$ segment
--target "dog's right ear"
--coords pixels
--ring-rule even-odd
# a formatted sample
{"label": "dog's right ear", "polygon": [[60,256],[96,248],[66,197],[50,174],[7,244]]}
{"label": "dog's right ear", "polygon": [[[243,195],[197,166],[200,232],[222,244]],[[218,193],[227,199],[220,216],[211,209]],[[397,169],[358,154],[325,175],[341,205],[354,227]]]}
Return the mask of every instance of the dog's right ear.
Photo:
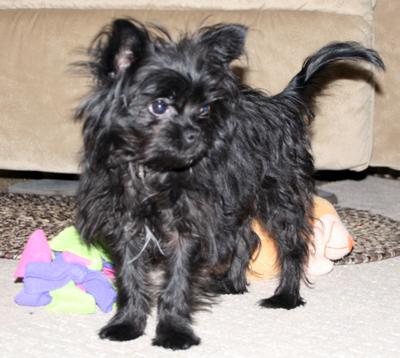
{"label": "dog's right ear", "polygon": [[244,50],[245,40],[247,32],[247,27],[239,24],[215,24],[217,25],[202,28],[200,34],[200,42],[206,47],[209,56],[226,65],[238,58],[243,54]]}
{"label": "dog's right ear", "polygon": [[136,21],[124,19],[116,19],[111,25],[108,30],[102,32],[96,39],[93,53],[97,60],[98,65],[97,72],[97,76],[101,78],[114,78],[130,70],[134,69],[145,55],[147,46],[149,41],[149,34],[143,25]]}

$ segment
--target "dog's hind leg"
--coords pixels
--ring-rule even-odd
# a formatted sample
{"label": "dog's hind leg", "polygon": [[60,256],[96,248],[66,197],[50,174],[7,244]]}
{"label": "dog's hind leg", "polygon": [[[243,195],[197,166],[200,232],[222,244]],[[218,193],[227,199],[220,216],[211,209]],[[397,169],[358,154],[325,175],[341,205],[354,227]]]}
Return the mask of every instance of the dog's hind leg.
{"label": "dog's hind leg", "polygon": [[218,294],[240,294],[246,292],[248,283],[246,276],[247,271],[252,254],[255,251],[259,244],[259,237],[250,230],[250,225],[247,223],[239,229],[237,236],[237,241],[231,264],[230,265],[228,270],[222,275],[213,278],[210,290]]}
{"label": "dog's hind leg", "polygon": [[191,327],[192,295],[192,277],[194,273],[195,263],[193,259],[196,255],[198,249],[196,241],[178,234],[173,234],[174,236],[170,244],[165,246],[166,265],[165,282],[160,294],[158,304],[158,315],[159,321],[156,330],[156,336],[153,340],[153,345],[161,346],[167,348],[175,350],[182,349],[187,349],[193,345],[198,345],[200,342],[200,338],[196,336]]}
{"label": "dog's hind leg", "polygon": [[280,265],[280,279],[279,284],[273,296],[260,301],[260,306],[271,308],[277,308],[292,309],[305,303],[300,294],[300,284],[303,279],[308,283],[304,270],[305,264],[307,263],[309,250],[308,238],[312,231],[311,226],[312,196],[308,195],[304,192],[302,197],[293,193],[284,192],[281,188],[275,187],[269,194],[270,204],[269,208],[266,200],[260,206],[258,215],[274,240],[278,249],[278,257]]}
{"label": "dog's hind leg", "polygon": [[275,228],[274,233],[279,252],[279,256],[281,273],[279,284],[273,296],[269,298],[260,301],[261,306],[269,308],[279,308],[292,309],[298,306],[306,304],[299,294],[300,288],[300,283],[304,275],[304,264],[307,257],[308,248],[305,239],[299,235],[299,231],[297,226],[287,221],[282,221],[280,226]]}
{"label": "dog's hind leg", "polygon": [[260,306],[268,308],[277,308],[292,309],[305,304],[305,302],[300,295],[299,291],[300,289],[301,273],[302,269],[298,261],[297,253],[293,252],[289,252],[287,258],[282,259],[281,268],[282,269],[280,283],[273,296],[269,298],[260,301]]}

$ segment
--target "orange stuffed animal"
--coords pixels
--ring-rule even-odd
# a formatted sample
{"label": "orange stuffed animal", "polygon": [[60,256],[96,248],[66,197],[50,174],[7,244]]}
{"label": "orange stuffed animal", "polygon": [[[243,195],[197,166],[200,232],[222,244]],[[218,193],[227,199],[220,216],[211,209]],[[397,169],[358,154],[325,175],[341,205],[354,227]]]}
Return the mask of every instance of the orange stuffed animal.
{"label": "orange stuffed animal", "polygon": [[[310,245],[310,254],[306,270],[307,274],[313,276],[325,274],[329,272],[333,269],[333,264],[332,260],[338,260],[351,252],[354,243],[353,239],[341,221],[335,209],[327,200],[316,196],[314,199],[314,218],[313,227],[314,231],[312,239],[313,245]],[[276,245],[269,235],[265,228],[256,219],[251,222],[251,229],[259,236],[261,243],[259,250],[254,254],[249,266],[247,274],[249,280],[269,279],[278,275],[280,270],[277,258],[277,249]]]}

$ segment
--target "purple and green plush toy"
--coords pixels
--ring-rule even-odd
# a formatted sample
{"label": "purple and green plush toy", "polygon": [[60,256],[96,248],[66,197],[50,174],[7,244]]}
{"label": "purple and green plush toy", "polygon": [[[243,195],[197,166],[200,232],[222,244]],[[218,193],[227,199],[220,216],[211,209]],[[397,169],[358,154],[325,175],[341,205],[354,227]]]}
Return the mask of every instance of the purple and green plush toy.
{"label": "purple and green plush toy", "polygon": [[96,305],[104,312],[111,312],[116,299],[116,291],[112,283],[114,272],[108,256],[102,249],[95,247],[88,247],[81,241],[80,236],[75,227],[71,226],[65,229],[52,239],[48,241],[44,231],[39,229],[32,233],[26,244],[14,276],[18,279],[23,279],[23,289],[15,298],[15,302],[20,305],[33,306],[43,306],[52,311],[87,314],[96,312]]}

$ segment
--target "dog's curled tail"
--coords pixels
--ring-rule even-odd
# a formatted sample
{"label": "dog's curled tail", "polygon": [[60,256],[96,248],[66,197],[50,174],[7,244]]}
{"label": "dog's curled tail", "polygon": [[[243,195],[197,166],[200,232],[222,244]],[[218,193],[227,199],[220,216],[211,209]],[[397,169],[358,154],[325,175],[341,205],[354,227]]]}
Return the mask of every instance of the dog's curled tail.
{"label": "dog's curled tail", "polygon": [[298,93],[298,95],[307,96],[307,90],[311,87],[313,79],[323,76],[325,71],[330,64],[341,61],[363,61],[371,64],[383,70],[385,69],[384,63],[379,55],[375,50],[365,47],[359,43],[355,42],[334,42],[323,47],[304,61],[301,71],[290,81],[284,92]]}
{"label": "dog's curled tail", "polygon": [[384,63],[379,55],[375,50],[367,48],[356,42],[335,42],[337,43],[332,43],[322,48],[314,54],[307,58],[304,63],[302,69],[296,77],[299,76],[306,83],[316,74],[323,69],[323,68],[331,63],[339,61],[364,61],[370,63],[383,70],[385,69]]}
{"label": "dog's curled tail", "polygon": [[295,111],[299,112],[308,119],[307,123],[314,118],[315,100],[317,94],[332,80],[332,76],[327,76],[327,71],[331,64],[339,62],[345,62],[350,61],[354,62],[361,61],[372,64],[378,68],[384,70],[385,66],[380,56],[375,50],[367,48],[356,42],[334,42],[323,47],[305,60],[299,73],[290,81],[285,90],[275,96],[275,100],[279,103],[283,102],[293,107]]}

